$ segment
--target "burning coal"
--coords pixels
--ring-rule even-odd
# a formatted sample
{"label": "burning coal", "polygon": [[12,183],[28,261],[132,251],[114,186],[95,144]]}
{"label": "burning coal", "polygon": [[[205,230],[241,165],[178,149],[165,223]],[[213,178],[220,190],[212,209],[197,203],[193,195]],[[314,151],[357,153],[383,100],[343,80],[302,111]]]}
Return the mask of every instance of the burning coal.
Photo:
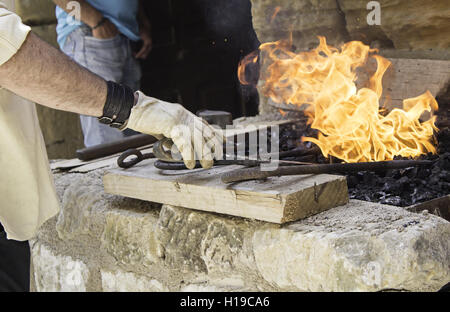
{"label": "burning coal", "polygon": [[[438,103],[429,91],[415,98],[403,100],[403,109],[394,109],[386,114],[380,107],[380,99],[383,93],[382,82],[383,76],[391,63],[386,59],[376,54],[377,51],[358,41],[347,42],[340,49],[327,45],[325,38],[319,36],[320,44],[316,49],[308,52],[294,53],[290,41],[281,41],[262,44],[260,48],[261,60],[258,53],[251,54],[241,62],[238,73],[241,83],[248,84],[250,80],[246,76],[246,68],[250,65],[263,61],[260,80],[262,84],[261,92],[276,103],[304,106],[304,111],[312,128],[318,130],[318,138],[305,137],[301,140],[316,143],[325,157],[334,156],[348,163],[392,160],[395,156],[414,157],[431,152],[436,154],[436,149],[432,142],[434,133],[437,129],[433,112],[438,109]],[[355,83],[357,79],[356,69],[366,64],[370,56],[376,59],[377,70],[370,80],[368,87],[358,89]],[[421,121],[420,118],[426,111],[432,115],[427,121]]]}

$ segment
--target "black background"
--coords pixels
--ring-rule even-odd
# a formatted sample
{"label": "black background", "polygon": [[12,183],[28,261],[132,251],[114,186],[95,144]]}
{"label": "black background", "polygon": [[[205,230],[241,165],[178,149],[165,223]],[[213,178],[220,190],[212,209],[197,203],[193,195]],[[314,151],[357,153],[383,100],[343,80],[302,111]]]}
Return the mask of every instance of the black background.
{"label": "black background", "polygon": [[222,110],[231,112],[235,118],[245,115],[250,116],[257,114],[258,99],[256,90],[251,87],[241,87],[237,77],[237,67],[241,58],[258,48],[259,43],[252,26],[251,11],[251,5],[249,0],[154,0],[145,2],[145,10],[152,23],[153,49],[148,59],[142,62],[143,68],[143,76],[141,88],[145,93],[164,100],[183,104],[186,108],[194,112],[201,109]]}

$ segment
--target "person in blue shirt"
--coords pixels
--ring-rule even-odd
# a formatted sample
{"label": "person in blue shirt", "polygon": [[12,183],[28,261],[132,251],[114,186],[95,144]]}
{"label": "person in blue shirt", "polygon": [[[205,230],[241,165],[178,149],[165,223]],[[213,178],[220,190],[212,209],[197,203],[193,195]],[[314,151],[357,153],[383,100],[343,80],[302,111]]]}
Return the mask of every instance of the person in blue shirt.
{"label": "person in blue shirt", "polygon": [[[64,0],[52,0],[56,5],[58,43],[62,51],[76,62],[104,79],[127,85],[136,91],[140,86],[141,72],[140,65],[137,59],[144,59],[148,57],[152,47],[151,28],[149,19],[145,15],[142,4],[142,0],[80,0],[76,1]],[[109,142],[123,138],[124,133],[100,123],[96,118],[81,115],[80,118],[86,147]],[[136,46],[141,42],[141,46],[136,52],[132,47]]]}

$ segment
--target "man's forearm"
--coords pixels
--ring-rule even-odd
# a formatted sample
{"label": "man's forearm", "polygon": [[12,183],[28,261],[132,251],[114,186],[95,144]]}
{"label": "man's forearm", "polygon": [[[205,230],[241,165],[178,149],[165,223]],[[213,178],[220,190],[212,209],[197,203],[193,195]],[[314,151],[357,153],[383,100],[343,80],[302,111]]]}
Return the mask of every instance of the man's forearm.
{"label": "man's forearm", "polygon": [[102,115],[107,95],[107,89],[106,82],[101,78],[78,65],[58,50],[43,41],[31,32],[18,52],[4,64],[0,66],[0,86],[34,102],[56,109],[98,117]]}
{"label": "man's forearm", "polygon": [[[80,17],[81,21],[87,25],[91,28],[95,26],[100,22],[103,17],[102,13],[101,13],[96,9],[84,0],[79,0],[77,1],[80,5],[81,11],[81,15]],[[70,13],[72,9],[69,9],[68,4],[68,3],[73,1],[71,0],[53,0],[53,2],[61,8],[68,13]]]}

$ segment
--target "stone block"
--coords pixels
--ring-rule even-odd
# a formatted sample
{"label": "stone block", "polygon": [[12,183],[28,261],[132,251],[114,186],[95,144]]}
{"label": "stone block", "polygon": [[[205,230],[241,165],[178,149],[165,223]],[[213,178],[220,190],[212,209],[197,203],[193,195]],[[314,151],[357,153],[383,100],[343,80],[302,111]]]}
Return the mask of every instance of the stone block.
{"label": "stone block", "polygon": [[38,242],[31,243],[31,254],[33,259],[34,287],[37,292],[82,292],[86,291],[86,287],[90,274],[88,267],[84,262],[71,258],[73,257],[58,254],[53,252],[51,248]]}
{"label": "stone block", "polygon": [[126,272],[119,270],[112,272],[101,270],[102,290],[106,292],[165,292],[169,289],[159,281],[155,279],[151,279],[145,276],[140,276],[136,274],[130,272]]}
{"label": "stone block", "polygon": [[416,291],[436,291],[450,281],[450,223],[438,217],[430,215],[413,214],[401,208],[358,201],[352,201],[349,205],[336,208],[293,224],[282,229],[269,228],[257,230],[253,239],[254,253],[258,269],[264,278],[275,287],[285,290],[308,291],[378,291],[390,289]]}
{"label": "stone block", "polygon": [[450,8],[447,0],[434,0],[425,2],[420,0],[403,1],[399,0],[384,0],[378,1],[381,6],[381,25],[377,26],[370,26],[367,22],[367,16],[369,12],[366,7],[367,2],[355,0],[338,0],[342,11],[345,15],[347,29],[352,39],[359,40],[364,39],[369,42],[376,40],[382,41],[389,41],[393,47],[397,49],[420,50],[450,50]]}
{"label": "stone block", "polygon": [[39,25],[50,24],[56,22],[55,9],[55,5],[52,0],[16,0],[15,2],[16,10],[17,14],[21,17],[24,23],[32,26]]}
{"label": "stone block", "polygon": [[160,258],[160,253],[155,234],[155,230],[158,219],[158,215],[151,212],[142,212],[123,210],[115,210],[106,212],[106,223],[102,238],[102,247],[120,263],[134,265],[144,265],[148,266],[157,262]]}
{"label": "stone block", "polygon": [[210,278],[206,278],[203,280],[199,279],[181,288],[180,292],[239,292],[258,291],[253,288],[249,288],[245,286],[245,282],[242,278],[238,277],[228,277],[218,280],[211,280]]}
{"label": "stone block", "polygon": [[278,0],[274,1],[266,0],[252,0],[253,23],[260,42],[274,41],[285,38],[292,32],[294,45],[301,49],[314,47],[315,37],[319,35],[327,37],[330,43],[335,44],[343,40],[360,40],[378,47],[411,50],[435,50],[450,51],[450,8],[446,0],[438,0],[428,1],[425,6],[422,0],[405,1],[397,0],[384,0],[378,1],[381,6],[381,25],[369,25],[366,18],[370,12],[367,8],[368,1],[348,0],[306,1]]}
{"label": "stone block", "polygon": [[207,268],[208,273],[221,272],[227,272],[239,270],[244,271],[250,271],[254,269],[255,261],[250,243],[254,230],[254,225],[250,222],[245,221],[241,222],[231,222],[223,218],[211,218],[208,223],[208,227],[202,239],[200,247],[201,257]]}
{"label": "stone block", "polygon": [[235,218],[231,219],[214,214],[199,212],[183,208],[163,205],[158,223],[157,235],[166,264],[177,267],[181,267],[198,272],[218,273],[244,271],[256,273],[254,260],[250,244],[255,222]]}
{"label": "stone block", "polygon": [[57,219],[56,228],[59,238],[63,240],[68,240],[76,238],[83,235],[99,236],[103,231],[104,221],[104,216],[97,214],[98,210],[103,210],[105,203],[103,197],[101,185],[96,184],[92,177],[81,175],[66,188],[63,194],[61,211]]}
{"label": "stone block", "polygon": [[436,291],[450,281],[450,223],[434,215],[411,213],[401,208],[351,200],[348,205],[336,208],[305,219],[282,226],[166,205],[160,209],[152,204],[101,193],[103,169],[84,174],[59,173],[55,175],[57,190],[63,202],[59,227],[54,219],[46,223],[31,244],[33,263],[33,288],[37,291],[224,291],[376,291],[385,290]]}
{"label": "stone block", "polygon": [[276,41],[282,39],[288,39],[292,33],[293,45],[299,50],[306,50],[317,46],[318,42],[317,36],[326,36],[331,44],[336,44],[347,41],[347,32],[345,28],[345,18],[341,13],[335,0],[327,0],[323,1],[313,0],[299,0],[295,1],[287,0],[252,0],[252,7],[253,25],[259,39],[262,43],[272,41]]}
{"label": "stone block", "polygon": [[157,231],[157,238],[160,244],[161,256],[164,257],[165,263],[170,266],[182,268],[184,270],[192,270],[196,272],[206,272],[206,265],[201,257],[200,248],[201,242],[204,234],[207,230],[208,226],[208,217],[206,214],[194,212],[190,210],[166,205],[163,205],[158,222]]}

